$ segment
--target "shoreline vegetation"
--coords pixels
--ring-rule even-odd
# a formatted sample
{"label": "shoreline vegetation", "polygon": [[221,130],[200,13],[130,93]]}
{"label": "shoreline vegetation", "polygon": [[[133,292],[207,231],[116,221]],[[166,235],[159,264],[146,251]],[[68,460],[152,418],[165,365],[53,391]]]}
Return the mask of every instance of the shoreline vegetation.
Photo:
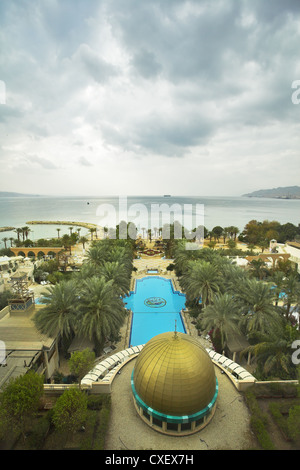
{"label": "shoreline vegetation", "polygon": [[12,231],[15,230],[15,227],[6,226],[4,227],[0,227],[0,232]]}

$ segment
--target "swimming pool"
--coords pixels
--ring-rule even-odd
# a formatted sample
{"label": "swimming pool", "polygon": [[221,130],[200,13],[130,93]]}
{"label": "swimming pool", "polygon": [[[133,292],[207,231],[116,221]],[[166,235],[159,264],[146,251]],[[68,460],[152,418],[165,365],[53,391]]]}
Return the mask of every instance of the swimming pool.
{"label": "swimming pool", "polygon": [[165,332],[175,330],[175,319],[176,321],[176,329],[180,332],[186,333],[185,327],[180,312],[185,306],[185,295],[177,291],[174,291],[172,281],[158,276],[149,276],[136,280],[135,291],[130,293],[124,300],[126,309],[131,309],[133,313],[132,318],[129,345],[136,346],[148,342],[152,337]]}

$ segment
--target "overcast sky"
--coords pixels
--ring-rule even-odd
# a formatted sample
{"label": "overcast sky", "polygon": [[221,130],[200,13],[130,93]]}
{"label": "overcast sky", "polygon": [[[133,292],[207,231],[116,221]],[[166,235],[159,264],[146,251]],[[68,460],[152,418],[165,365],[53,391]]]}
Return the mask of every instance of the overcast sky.
{"label": "overcast sky", "polygon": [[300,105],[292,103],[292,83],[300,78],[300,0],[196,0],[0,0],[0,151],[1,165],[0,190],[44,194],[71,195],[150,195],[163,194],[205,196],[237,196],[253,190],[281,186],[299,185],[300,165]]}

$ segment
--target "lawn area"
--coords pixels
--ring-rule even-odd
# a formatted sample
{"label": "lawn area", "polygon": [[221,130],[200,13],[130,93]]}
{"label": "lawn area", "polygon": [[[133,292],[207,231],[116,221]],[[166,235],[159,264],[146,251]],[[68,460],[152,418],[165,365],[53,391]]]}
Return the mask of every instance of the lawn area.
{"label": "lawn area", "polygon": [[53,397],[47,400],[47,406],[51,409],[40,409],[37,415],[32,421],[30,427],[30,431],[27,435],[25,443],[21,436],[10,436],[5,439],[0,440],[0,450],[62,450],[66,449],[71,450],[103,450],[107,428],[109,421],[111,403],[110,399],[110,395],[102,395],[92,396],[88,396],[88,410],[86,419],[83,428],[78,430],[71,435],[63,434],[57,431],[53,425],[51,417],[52,413],[52,407],[57,399]]}

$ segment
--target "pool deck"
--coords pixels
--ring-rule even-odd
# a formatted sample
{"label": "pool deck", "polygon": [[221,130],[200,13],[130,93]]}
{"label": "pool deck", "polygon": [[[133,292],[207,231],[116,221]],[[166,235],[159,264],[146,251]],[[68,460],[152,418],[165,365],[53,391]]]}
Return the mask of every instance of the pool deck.
{"label": "pool deck", "polygon": [[[112,408],[109,427],[106,439],[105,450],[189,450],[197,451],[204,450],[239,450],[256,448],[257,444],[250,429],[250,414],[241,394],[235,387],[227,375],[222,373],[216,365],[215,370],[219,385],[219,394],[215,416],[207,427],[195,434],[182,437],[167,436],[156,431],[145,424],[139,417],[134,405],[130,383],[130,379],[136,359],[133,359],[123,367],[112,383]],[[163,268],[165,274],[161,271],[161,276],[172,280],[176,290],[180,290],[176,275],[172,272],[166,271],[166,268],[173,260],[152,260],[135,260],[135,266],[139,269],[133,275],[133,281],[147,275],[147,269],[156,268]],[[203,337],[199,337],[196,328],[191,322],[187,313],[184,319],[190,335],[194,337],[206,348],[211,348],[211,342]],[[121,331],[122,339],[117,346],[115,352],[128,347],[126,335],[131,320],[130,316]]]}

